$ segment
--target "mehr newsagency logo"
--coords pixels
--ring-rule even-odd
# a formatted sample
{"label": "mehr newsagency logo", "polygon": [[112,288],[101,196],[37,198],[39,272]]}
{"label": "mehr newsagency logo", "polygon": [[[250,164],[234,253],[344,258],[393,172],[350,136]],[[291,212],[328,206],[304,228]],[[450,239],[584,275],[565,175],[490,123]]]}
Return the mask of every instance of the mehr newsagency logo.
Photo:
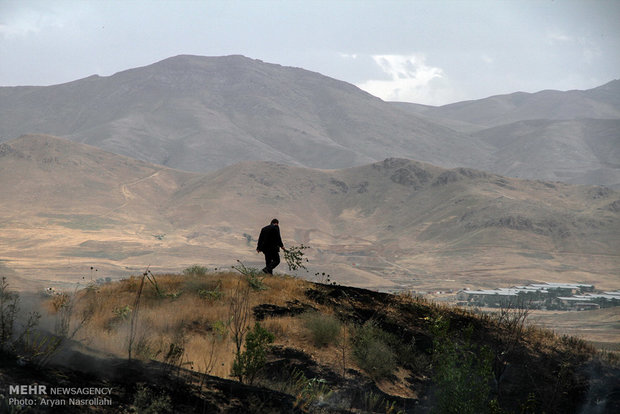
{"label": "mehr newsagency logo", "polygon": [[71,406],[110,406],[113,402],[111,396],[113,389],[109,387],[51,387],[39,384],[23,384],[21,385],[9,385],[9,397],[7,401],[9,406],[20,407],[48,407]]}

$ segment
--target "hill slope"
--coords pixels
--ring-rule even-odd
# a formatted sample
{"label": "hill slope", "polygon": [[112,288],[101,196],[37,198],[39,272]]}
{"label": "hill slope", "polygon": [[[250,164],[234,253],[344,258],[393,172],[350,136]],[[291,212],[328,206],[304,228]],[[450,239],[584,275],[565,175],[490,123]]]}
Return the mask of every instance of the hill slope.
{"label": "hill slope", "polygon": [[[27,136],[2,145],[0,152],[1,189],[7,200],[0,216],[4,264],[32,280],[77,280],[93,265],[107,275],[124,275],[151,265],[154,270],[174,270],[198,263],[216,267],[234,265],[236,258],[258,267],[263,259],[254,250],[258,230],[273,216],[280,218],[285,245],[308,244],[311,270],[338,274],[341,283],[378,288],[436,289],[489,286],[534,280],[590,282],[603,288],[616,289],[620,262],[616,246],[620,243],[620,194],[606,188],[517,180],[468,169],[446,169],[403,159],[388,159],[382,162],[343,170],[317,170],[260,162],[243,163],[207,174],[187,173],[141,162],[62,139],[46,136]],[[36,272],[48,269],[44,276]]]}
{"label": "hill slope", "polygon": [[[25,396],[36,402],[37,412],[58,412],[44,407],[42,396],[64,405],[63,413],[147,411],[151,412],[268,413],[330,413],[373,412],[428,413],[458,406],[457,412],[483,413],[532,411],[551,413],[617,412],[620,404],[620,369],[612,354],[599,354],[585,341],[529,326],[518,308],[500,316],[443,306],[405,295],[393,295],[344,286],[317,284],[286,276],[269,276],[259,279],[243,274],[194,268],[181,274],[150,276],[152,282],[143,286],[139,276],[97,286],[64,295],[77,315],[87,315],[85,320],[67,321],[77,333],[57,354],[17,345],[13,353],[4,348],[0,352],[0,396],[10,395],[7,384],[37,383],[45,388],[33,395],[34,386],[8,406],[24,405]],[[48,393],[45,389],[98,387],[108,389],[105,401],[86,399],[79,407],[69,401],[76,396]],[[49,298],[43,311],[52,324],[62,295]],[[45,370],[37,364],[50,359],[57,365]],[[136,341],[128,347],[128,332],[136,332]],[[0,398],[0,406],[8,413],[7,398]],[[235,342],[240,339],[244,346],[237,348]]]}

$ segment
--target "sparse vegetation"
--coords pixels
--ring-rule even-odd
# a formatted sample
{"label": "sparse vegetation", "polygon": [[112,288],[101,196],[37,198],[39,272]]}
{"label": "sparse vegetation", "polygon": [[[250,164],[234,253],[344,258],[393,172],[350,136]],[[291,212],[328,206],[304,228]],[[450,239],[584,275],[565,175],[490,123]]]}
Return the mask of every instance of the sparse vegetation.
{"label": "sparse vegetation", "polygon": [[302,244],[299,246],[290,246],[284,253],[284,258],[290,271],[295,271],[299,269],[303,269],[308,271],[304,263],[308,263],[308,259],[304,257],[305,255],[304,250],[308,249],[309,247]]}
{"label": "sparse vegetation", "polygon": [[42,334],[36,330],[41,316],[38,312],[34,311],[28,313],[23,320],[20,327],[16,327],[20,313],[19,294],[10,290],[8,280],[3,276],[0,285],[0,359],[6,356],[17,358],[21,360],[28,360],[40,366],[44,365],[58,350],[62,341],[61,337]]}
{"label": "sparse vegetation", "polygon": [[243,286],[239,280],[230,298],[228,319],[229,323],[229,329],[234,342],[236,351],[234,355],[240,355],[243,342],[246,334],[249,329],[250,308],[249,301],[249,286]]}
{"label": "sparse vegetation", "polygon": [[219,300],[223,297],[223,293],[221,289],[221,282],[214,284],[212,289],[204,288],[198,290],[198,296],[204,299],[211,301],[215,301]]}
{"label": "sparse vegetation", "polygon": [[255,291],[264,290],[265,288],[263,281],[266,276],[262,271],[257,268],[245,266],[241,261],[237,260],[238,265],[232,267],[244,276],[249,286]]}
{"label": "sparse vegetation", "polygon": [[[589,401],[607,390],[602,386],[592,387],[594,397],[580,390],[585,364],[591,362],[601,369],[613,370],[612,357],[600,356],[583,341],[523,324],[523,314],[514,311],[501,315],[481,314],[465,309],[441,305],[410,295],[391,295],[345,287],[311,283],[291,277],[263,275],[263,290],[253,290],[243,273],[238,271],[158,275],[152,284],[144,275],[76,292],[73,314],[78,315],[91,306],[94,310],[90,322],[77,332],[74,339],[88,342],[91,347],[121,356],[127,351],[126,342],[140,289],[139,316],[133,327],[132,360],[155,360],[165,364],[162,371],[182,382],[187,369],[273,389],[288,395],[299,410],[313,413],[331,406],[353,411],[368,410],[390,413],[420,411],[451,412],[455,407],[462,412],[526,412],[569,413],[577,400]],[[48,297],[50,313],[59,311],[69,299]],[[510,369],[510,381],[497,377],[498,359]],[[34,334],[29,339],[35,354],[37,346],[44,352],[46,344]],[[360,392],[341,401],[347,387],[360,388]],[[267,407],[265,398],[251,397],[255,407]],[[108,329],[111,318],[117,320],[112,330]],[[390,394],[390,389],[399,389],[397,396]]]}
{"label": "sparse vegetation", "polygon": [[364,412],[374,413],[397,414],[403,413],[403,411],[397,409],[395,401],[386,400],[385,398],[378,394],[371,391],[363,395],[363,408],[362,408]]}
{"label": "sparse vegetation", "polygon": [[0,351],[5,351],[10,345],[13,338],[14,327],[19,309],[19,296],[17,293],[9,291],[9,285],[6,278],[2,277],[0,284]]}
{"label": "sparse vegetation", "polygon": [[241,383],[246,382],[253,385],[255,377],[264,366],[266,362],[266,349],[267,345],[273,342],[275,338],[273,334],[264,329],[257,321],[252,331],[248,332],[245,342],[245,351],[237,353],[233,364],[232,375],[238,378]]}
{"label": "sparse vegetation", "polygon": [[320,347],[336,344],[338,342],[341,331],[341,324],[339,320],[332,315],[319,313],[320,312],[311,312],[302,315],[301,317],[305,328],[309,330],[313,342],[315,346]]}
{"label": "sparse vegetation", "polygon": [[206,267],[196,264],[195,264],[183,270],[183,274],[184,276],[201,277],[205,277],[207,274],[208,270]]}
{"label": "sparse vegetation", "polygon": [[324,272],[317,272],[313,275],[315,276],[315,280],[319,283],[325,284],[329,284],[331,281],[331,275]]}
{"label": "sparse vegetation", "polygon": [[487,346],[478,347],[472,342],[473,326],[469,324],[464,330],[462,339],[449,333],[449,321],[440,316],[433,321],[432,331],[434,335],[433,348],[433,381],[436,387],[434,395],[435,405],[433,412],[444,414],[475,414],[492,413],[491,409],[496,402],[491,399],[490,395],[491,391],[490,384],[492,376],[492,367],[493,355]]}
{"label": "sparse vegetation", "polygon": [[381,330],[374,320],[370,320],[357,328],[353,337],[353,356],[360,367],[372,377],[378,379],[386,377],[392,374],[396,368],[398,359],[386,339],[387,333]]}
{"label": "sparse vegetation", "polygon": [[305,411],[306,411],[318,400],[327,398],[332,392],[324,379],[314,378],[308,379],[302,371],[298,369],[294,369],[290,376],[291,379],[292,389],[291,393],[295,396],[295,406]]}
{"label": "sparse vegetation", "polygon": [[166,414],[174,412],[171,402],[170,396],[163,394],[155,394],[146,384],[138,384],[136,390],[134,398],[133,405],[137,413],[138,414]]}

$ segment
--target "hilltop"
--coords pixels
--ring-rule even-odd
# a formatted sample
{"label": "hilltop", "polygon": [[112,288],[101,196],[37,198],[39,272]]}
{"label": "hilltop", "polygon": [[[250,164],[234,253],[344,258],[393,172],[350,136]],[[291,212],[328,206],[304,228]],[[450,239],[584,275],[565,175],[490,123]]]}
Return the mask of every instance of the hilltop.
{"label": "hilltop", "polygon": [[59,136],[134,158],[186,171],[209,172],[244,161],[268,161],[310,168],[339,169],[363,165],[394,157],[413,159],[447,168],[474,168],[513,177],[613,186],[620,186],[618,120],[620,116],[618,81],[586,91],[543,91],[533,94],[517,93],[437,107],[385,102],[350,84],[299,68],[286,67],[240,56],[209,57],[180,55],[143,67],[126,70],[107,77],[93,76],[64,84],[42,87],[0,87],[0,141],[7,141],[25,134],[39,133]]}
{"label": "hilltop", "polygon": [[[10,384],[35,384],[48,388],[109,388],[108,400],[92,402],[83,407],[67,406],[65,412],[131,412],[136,409],[170,412],[342,413],[349,412],[381,412],[422,413],[458,407],[458,412],[484,412],[610,413],[620,408],[620,372],[615,354],[600,354],[584,341],[527,325],[525,307],[508,308],[502,316],[476,313],[434,304],[416,297],[381,293],[352,287],[308,282],[285,275],[267,277],[241,264],[238,273],[211,271],[195,265],[180,274],[145,274],[102,285],[91,284],[86,289],[54,295],[45,300],[43,326],[53,326],[62,346],[59,354],[50,343],[41,346],[37,355],[29,347],[22,351],[19,365],[4,341],[0,361],[2,403],[6,409]],[[38,412],[55,412],[41,407],[45,399],[58,401],[70,398],[31,390],[19,397],[31,399]],[[127,361],[128,349],[132,349],[132,361]]]}

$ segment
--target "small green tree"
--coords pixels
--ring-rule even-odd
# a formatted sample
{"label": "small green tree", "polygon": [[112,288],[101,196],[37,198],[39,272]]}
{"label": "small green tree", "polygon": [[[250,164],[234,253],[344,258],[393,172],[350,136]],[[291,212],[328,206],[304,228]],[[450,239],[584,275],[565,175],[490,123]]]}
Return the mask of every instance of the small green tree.
{"label": "small green tree", "polygon": [[433,381],[436,387],[434,398],[436,399],[434,412],[444,414],[479,414],[497,412],[497,401],[490,398],[490,382],[493,377],[492,365],[493,355],[487,347],[477,347],[471,341],[474,326],[470,325],[464,330],[463,339],[452,337],[449,333],[449,322],[440,317],[433,322],[432,331],[434,335],[432,364],[434,372]]}
{"label": "small green tree", "polygon": [[275,340],[275,336],[264,328],[256,321],[253,331],[247,332],[245,344],[245,351],[237,353],[233,364],[232,375],[238,378],[241,383],[246,382],[252,385],[256,376],[266,363],[266,357],[267,345],[271,343]]}
{"label": "small green tree", "polygon": [[9,291],[6,277],[2,277],[0,284],[0,351],[5,351],[13,337],[13,333],[16,317],[19,311],[19,294]]}

